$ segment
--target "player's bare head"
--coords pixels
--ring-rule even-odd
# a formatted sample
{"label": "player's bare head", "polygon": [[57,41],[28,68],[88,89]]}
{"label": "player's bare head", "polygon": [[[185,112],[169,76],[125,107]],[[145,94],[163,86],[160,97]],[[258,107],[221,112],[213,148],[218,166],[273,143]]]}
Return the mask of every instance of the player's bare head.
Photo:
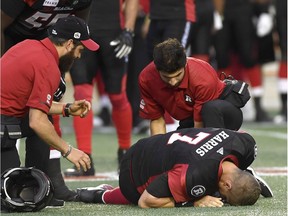
{"label": "player's bare head", "polygon": [[240,170],[236,170],[234,174],[233,173],[232,184],[231,188],[229,191],[226,195],[226,199],[229,204],[231,205],[238,206],[251,205],[255,204],[259,197],[261,192],[261,189],[259,184],[255,177],[249,173],[245,171]]}
{"label": "player's bare head", "polygon": [[155,65],[158,71],[164,72],[167,73],[172,73],[186,66],[186,55],[184,47],[181,44],[177,39],[172,39],[170,38],[159,44],[155,46],[153,54],[154,62]]}

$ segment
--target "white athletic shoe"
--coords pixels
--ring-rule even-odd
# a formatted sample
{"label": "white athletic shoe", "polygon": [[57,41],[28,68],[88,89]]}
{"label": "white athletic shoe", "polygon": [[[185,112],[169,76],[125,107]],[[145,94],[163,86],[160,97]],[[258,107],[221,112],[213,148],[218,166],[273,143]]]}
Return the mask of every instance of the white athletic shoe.
{"label": "white athletic shoe", "polygon": [[260,185],[261,189],[261,195],[268,198],[271,197],[273,197],[273,193],[271,189],[268,184],[267,184],[265,180],[263,180],[260,176],[259,177],[256,173],[253,169],[254,168],[249,167],[245,170],[247,171],[253,175],[258,181]]}

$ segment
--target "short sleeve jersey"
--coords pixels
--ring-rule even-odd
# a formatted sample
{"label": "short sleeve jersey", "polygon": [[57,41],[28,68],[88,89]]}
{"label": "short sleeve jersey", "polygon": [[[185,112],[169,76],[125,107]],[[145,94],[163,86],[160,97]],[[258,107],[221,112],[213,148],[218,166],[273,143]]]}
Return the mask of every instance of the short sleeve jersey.
{"label": "short sleeve jersey", "polygon": [[47,38],[41,41],[33,40],[25,40],[14,46],[5,53],[1,59],[1,92],[0,90],[1,101],[0,105],[1,109],[1,114],[17,117],[22,117],[28,112],[29,107],[39,109],[46,113],[49,111],[53,98],[53,94],[58,88],[60,81],[60,71],[58,67],[59,59],[58,54],[56,49],[50,40]]}
{"label": "short sleeve jersey", "polygon": [[5,33],[12,37],[16,41],[21,41],[25,39],[44,39],[47,35],[47,28],[56,22],[60,18],[66,17],[73,14],[77,11],[83,10],[89,7],[92,0],[70,0],[72,1],[64,0],[1,0],[1,10],[10,16],[16,19],[5,31]]}
{"label": "short sleeve jersey", "polygon": [[255,141],[249,134],[241,132],[237,132],[225,129],[201,128],[203,129],[190,128],[172,132],[162,135],[158,135],[143,139],[139,141],[131,147],[124,159],[131,158],[131,177],[139,193],[142,193],[156,177],[164,173],[168,173],[168,184],[172,195],[176,202],[194,201],[206,195],[213,195],[218,189],[218,182],[222,172],[221,164],[224,159],[229,159],[242,170],[246,169],[254,160],[256,156],[256,145]]}
{"label": "short sleeve jersey", "polygon": [[169,20],[173,19],[175,20],[180,19],[195,22],[196,18],[195,13],[195,5],[194,0],[156,0],[158,1],[153,0],[155,1],[150,1],[150,18],[153,20]]}
{"label": "short sleeve jersey", "polygon": [[161,78],[153,62],[152,62],[139,74],[139,85],[141,97],[140,104],[140,109],[139,113],[142,118],[154,120],[164,115],[165,110],[174,118],[177,120],[182,120],[191,117],[196,121],[202,121],[200,113],[204,103],[218,98],[226,85],[218,78],[216,71],[207,63],[201,60],[189,57],[187,59],[187,63],[185,67],[185,75],[179,87],[173,88],[167,85]]}

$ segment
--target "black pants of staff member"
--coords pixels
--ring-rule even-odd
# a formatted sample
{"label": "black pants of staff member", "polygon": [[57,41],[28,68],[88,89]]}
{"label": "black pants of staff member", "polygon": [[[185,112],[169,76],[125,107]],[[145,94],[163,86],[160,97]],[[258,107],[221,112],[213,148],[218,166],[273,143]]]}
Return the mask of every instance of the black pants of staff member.
{"label": "black pants of staff member", "polygon": [[[238,130],[239,130],[243,122],[243,114],[240,108],[238,108],[231,103],[225,100],[217,99],[205,103],[202,107],[201,114],[204,128],[205,127],[224,128],[237,131]],[[194,122],[193,118],[190,118],[179,121],[179,126],[177,129],[187,128],[192,127],[194,127]]]}
{"label": "black pants of staff member", "polygon": [[[23,118],[22,119],[3,115],[1,115],[1,173],[5,171],[6,169],[14,167],[19,167],[21,164],[18,152],[16,146],[17,139],[26,137],[26,147],[25,166],[27,167],[32,166],[37,168],[46,173],[48,165],[49,160],[50,148],[48,144],[41,140],[29,126],[29,115]],[[21,132],[21,135],[18,133]]]}

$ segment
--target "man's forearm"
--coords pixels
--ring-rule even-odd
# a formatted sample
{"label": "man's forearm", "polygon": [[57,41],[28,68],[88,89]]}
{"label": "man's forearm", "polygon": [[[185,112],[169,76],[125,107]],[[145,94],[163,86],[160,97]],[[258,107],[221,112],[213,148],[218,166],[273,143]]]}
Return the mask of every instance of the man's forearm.
{"label": "man's forearm", "polygon": [[151,120],[150,123],[150,127],[151,137],[152,135],[161,134],[165,134],[166,132],[166,126],[165,119],[162,117],[159,118],[154,120]]}
{"label": "man's forearm", "polygon": [[142,208],[168,208],[175,207],[175,202],[173,198],[174,197],[165,197],[161,198],[155,197],[147,192],[147,190],[145,190],[142,194],[138,202],[138,206]]}
{"label": "man's forearm", "polygon": [[124,14],[125,12],[125,28],[129,29],[134,31],[134,28],[137,15],[138,11],[138,1],[140,0],[126,0]]}
{"label": "man's forearm", "polygon": [[66,103],[56,102],[53,101],[51,106],[49,112],[50,115],[57,114],[62,114],[63,108],[64,105],[65,107]]}
{"label": "man's forearm", "polygon": [[53,125],[49,120],[47,114],[41,111],[41,110],[30,108],[29,117],[29,125],[41,139],[49,145],[58,150],[62,153],[66,153],[68,151],[69,147],[67,143],[62,139],[59,137],[55,130]]}

